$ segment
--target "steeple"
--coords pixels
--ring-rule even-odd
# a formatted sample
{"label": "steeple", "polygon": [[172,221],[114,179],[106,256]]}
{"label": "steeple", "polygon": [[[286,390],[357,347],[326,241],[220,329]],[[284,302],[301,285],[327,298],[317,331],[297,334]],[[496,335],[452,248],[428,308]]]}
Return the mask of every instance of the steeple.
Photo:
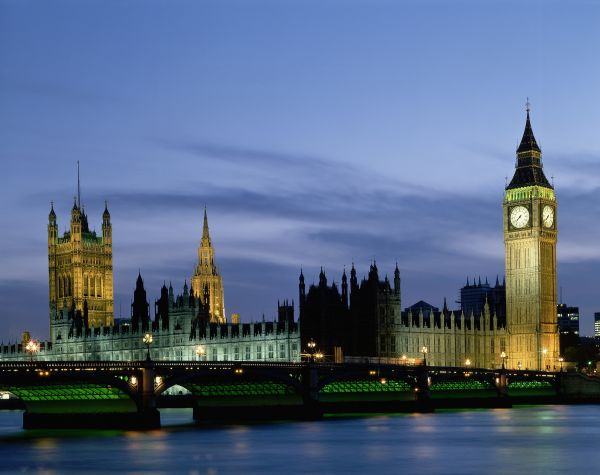
{"label": "steeple", "polygon": [[517,158],[515,174],[506,189],[522,188],[528,186],[540,186],[548,188],[553,188],[544,175],[541,159],[541,150],[537,143],[531,126],[529,102],[527,102],[526,114],[526,123],[521,142],[516,152]]}
{"label": "steeple", "polygon": [[210,244],[210,239],[208,222],[207,215],[207,210],[205,205],[204,212],[203,229],[202,242],[204,243],[205,239],[208,243],[209,246]]}
{"label": "steeple", "polygon": [[530,109],[528,104],[526,111],[527,114],[525,127],[521,142],[517,150],[517,153],[527,152],[532,151],[536,151],[541,153],[541,149],[539,147],[537,143],[531,126],[530,115]]}
{"label": "steeple", "polygon": [[394,291],[398,296],[400,293],[400,273],[397,262],[396,261],[396,266],[394,272]]}
{"label": "steeple", "polygon": [[[210,321],[216,323],[225,323],[224,293],[222,279],[215,263],[215,251],[210,238],[206,206],[204,209],[202,238],[197,252],[198,258],[198,262],[194,269],[194,273],[191,279],[191,284],[195,298],[205,299],[202,304],[207,305],[210,315]],[[203,290],[208,285],[208,292],[203,297]],[[206,300],[207,295],[210,300]]]}
{"label": "steeple", "polygon": [[56,222],[56,214],[53,207],[53,201],[51,201],[51,209],[49,215],[49,221],[51,224],[55,224]]}

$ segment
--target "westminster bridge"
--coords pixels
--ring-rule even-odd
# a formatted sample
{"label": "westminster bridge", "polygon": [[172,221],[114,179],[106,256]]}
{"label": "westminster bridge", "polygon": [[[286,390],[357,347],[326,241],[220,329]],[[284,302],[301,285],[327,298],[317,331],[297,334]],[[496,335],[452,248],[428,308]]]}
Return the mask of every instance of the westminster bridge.
{"label": "westminster bridge", "polygon": [[600,401],[600,380],[573,373],[455,367],[437,367],[422,365],[365,364],[240,362],[150,361],[128,362],[83,361],[59,362],[22,361],[18,362],[0,362],[0,391],[8,392],[21,400],[25,408],[23,422],[24,428],[47,427],[100,427],[151,428],[160,426],[160,414],[157,406],[168,389],[181,387],[187,390],[195,420],[237,420],[257,418],[291,418],[316,419],[327,413],[378,412],[424,412],[446,407],[508,407],[516,403],[568,402],[573,400]]}

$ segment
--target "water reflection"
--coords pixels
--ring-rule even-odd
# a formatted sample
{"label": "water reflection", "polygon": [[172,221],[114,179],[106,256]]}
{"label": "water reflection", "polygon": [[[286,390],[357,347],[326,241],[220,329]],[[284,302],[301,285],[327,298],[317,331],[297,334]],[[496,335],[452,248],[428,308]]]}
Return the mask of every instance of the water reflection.
{"label": "water reflection", "polygon": [[136,432],[95,431],[25,432],[20,429],[21,412],[0,412],[0,472],[80,473],[83,467],[99,472],[172,472],[194,474],[221,473],[358,473],[362,472],[439,474],[522,474],[593,473],[600,460],[594,444],[600,434],[600,406],[543,406],[477,411],[453,411],[416,415],[392,415],[358,418],[338,418],[316,422],[296,422],[268,424],[195,427],[191,422],[191,412],[184,410],[166,410],[162,412],[164,428],[160,431]]}

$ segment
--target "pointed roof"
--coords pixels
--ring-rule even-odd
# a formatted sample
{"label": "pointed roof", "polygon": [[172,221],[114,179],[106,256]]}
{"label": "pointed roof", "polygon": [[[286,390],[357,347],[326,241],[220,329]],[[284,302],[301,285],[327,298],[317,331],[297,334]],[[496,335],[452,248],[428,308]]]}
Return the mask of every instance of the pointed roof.
{"label": "pointed roof", "polygon": [[209,231],[208,221],[207,216],[207,210],[205,205],[204,211],[203,230],[203,232],[202,239],[206,239],[210,240]]}
{"label": "pointed roof", "polygon": [[507,190],[517,188],[529,186],[540,186],[553,189],[552,185],[548,181],[544,174],[541,161],[541,151],[534,136],[531,125],[529,106],[527,109],[527,115],[525,128],[521,142],[517,150],[517,158],[516,169],[510,183],[506,188]]}
{"label": "pointed roof", "polygon": [[541,150],[538,145],[535,138],[531,125],[529,109],[527,109],[527,114],[526,123],[524,131],[521,142],[517,150],[517,153],[525,152],[530,151],[536,151],[541,153]]}

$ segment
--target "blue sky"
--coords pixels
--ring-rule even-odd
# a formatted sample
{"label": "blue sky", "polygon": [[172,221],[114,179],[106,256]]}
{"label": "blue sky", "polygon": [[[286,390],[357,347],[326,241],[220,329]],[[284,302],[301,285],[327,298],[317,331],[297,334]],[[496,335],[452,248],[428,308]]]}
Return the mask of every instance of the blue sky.
{"label": "blue sky", "polygon": [[591,333],[593,311],[600,311],[599,187],[600,183],[600,63],[598,59],[600,2],[596,1],[198,1],[0,1],[0,160],[2,164],[0,258],[0,334],[5,341],[16,338],[25,327],[41,337],[47,336],[47,262],[46,229],[50,200],[54,200],[60,229],[66,228],[76,184],[76,160],[81,161],[82,195],[92,225],[99,229],[104,199],[108,200],[113,222],[116,307],[126,316],[139,267],[151,298],[155,298],[164,279],[179,289],[192,271],[201,234],[203,206],[207,205],[216,256],[224,278],[226,313],[239,312],[246,321],[275,315],[277,299],[296,298],[300,265],[310,283],[323,265],[330,279],[339,280],[343,267],[355,262],[360,276],[376,258],[381,274],[392,274],[396,260],[401,268],[403,307],[422,299],[436,305],[455,300],[467,276],[503,277],[502,208],[503,180],[513,172],[515,152],[523,130],[525,97],[530,96],[534,133],[543,150],[546,175],[554,177],[559,204],[558,278],[566,303],[581,306],[583,333]]}

